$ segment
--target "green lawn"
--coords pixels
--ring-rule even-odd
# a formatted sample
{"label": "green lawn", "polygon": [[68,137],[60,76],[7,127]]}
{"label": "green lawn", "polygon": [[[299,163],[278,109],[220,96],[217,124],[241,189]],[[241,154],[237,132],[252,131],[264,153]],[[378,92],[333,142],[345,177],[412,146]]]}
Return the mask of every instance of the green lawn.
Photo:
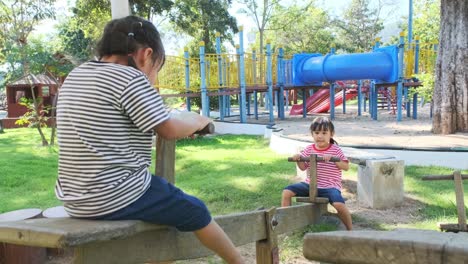
{"label": "green lawn", "polygon": [[[266,140],[261,137],[224,135],[226,136],[206,137],[190,140],[181,140],[177,142],[176,163],[176,185],[185,191],[204,200],[213,214],[217,215],[254,210],[261,207],[279,206],[282,188],[289,184],[295,173],[294,164],[285,161],[286,156],[279,155],[271,151]],[[47,208],[61,204],[54,196],[54,187],[57,171],[57,147],[40,147],[40,139],[36,130],[24,128],[25,129],[7,129],[0,136],[0,213],[23,208]],[[421,209],[413,215],[421,215],[424,220],[404,227],[435,229],[438,221],[457,223],[454,188],[452,181],[421,181],[422,175],[450,174],[451,170],[445,168],[409,166],[405,170],[404,191],[423,204]],[[284,262],[287,257],[301,254],[302,237],[305,232],[333,230],[335,226],[319,225],[300,230],[283,238],[280,246],[282,250],[281,257]],[[346,179],[356,179],[357,170],[355,165],[345,175]],[[386,229],[395,228],[393,227],[375,224],[377,228]],[[353,220],[358,222],[367,220],[356,218]],[[465,189],[467,191],[468,181],[464,181]]]}

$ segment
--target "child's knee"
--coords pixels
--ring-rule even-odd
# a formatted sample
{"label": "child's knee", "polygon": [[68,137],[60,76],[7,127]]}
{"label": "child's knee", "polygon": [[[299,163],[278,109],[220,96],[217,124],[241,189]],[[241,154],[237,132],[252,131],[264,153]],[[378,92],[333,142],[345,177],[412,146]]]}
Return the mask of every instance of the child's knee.
{"label": "child's knee", "polygon": [[295,193],[289,190],[285,189],[282,192],[282,197],[285,198],[290,198],[296,195]]}

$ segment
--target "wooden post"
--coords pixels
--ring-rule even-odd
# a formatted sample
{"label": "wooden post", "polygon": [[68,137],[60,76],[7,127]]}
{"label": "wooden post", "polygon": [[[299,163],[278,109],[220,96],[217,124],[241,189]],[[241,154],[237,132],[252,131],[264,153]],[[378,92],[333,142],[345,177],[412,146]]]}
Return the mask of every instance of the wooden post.
{"label": "wooden post", "polygon": [[314,202],[317,196],[317,155],[315,154],[311,154],[310,157],[310,162],[309,173],[310,177],[309,190],[309,198],[311,202]]}
{"label": "wooden post", "polygon": [[456,202],[458,217],[458,224],[439,223],[439,228],[444,231],[455,232],[461,231],[465,232],[468,231],[466,220],[466,213],[464,201],[463,179],[468,179],[468,175],[464,174],[462,175],[460,171],[454,171],[453,175],[428,175],[423,177],[422,180],[453,180],[455,187]]}
{"label": "wooden post", "polygon": [[157,135],[156,144],[155,149],[156,147],[156,156],[155,171],[155,175],[165,178],[169,183],[175,184],[175,152],[176,140],[167,140]]}
{"label": "wooden post", "polygon": [[458,222],[459,230],[462,231],[467,231],[466,218],[466,214],[464,202],[464,196],[462,179],[460,171],[455,171],[454,174],[455,193],[456,197],[456,201],[458,216]]}
{"label": "wooden post", "polygon": [[275,217],[276,209],[277,208],[273,207],[268,210],[265,213],[266,226],[266,230],[267,238],[263,240],[256,241],[256,258],[257,264],[279,264],[279,255],[277,234],[275,230],[277,223]]}

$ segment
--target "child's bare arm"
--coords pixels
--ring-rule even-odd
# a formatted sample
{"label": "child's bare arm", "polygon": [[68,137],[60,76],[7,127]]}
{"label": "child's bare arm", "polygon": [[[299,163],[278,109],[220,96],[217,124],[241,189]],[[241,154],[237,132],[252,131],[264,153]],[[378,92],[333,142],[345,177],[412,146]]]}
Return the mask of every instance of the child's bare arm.
{"label": "child's bare arm", "polygon": [[348,161],[344,161],[342,160],[338,162],[335,162],[336,166],[341,170],[348,171],[349,169],[349,163]]}
{"label": "child's bare arm", "polygon": [[306,166],[305,162],[301,162],[299,161],[301,157],[301,155],[300,154],[296,154],[292,157],[294,158],[292,159],[296,161],[297,165],[302,171],[306,170]]}

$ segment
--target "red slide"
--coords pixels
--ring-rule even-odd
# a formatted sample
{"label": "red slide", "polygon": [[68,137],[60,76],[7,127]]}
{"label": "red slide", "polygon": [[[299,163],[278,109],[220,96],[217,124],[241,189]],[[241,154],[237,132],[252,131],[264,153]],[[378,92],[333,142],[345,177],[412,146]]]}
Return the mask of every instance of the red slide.
{"label": "red slide", "polygon": [[[306,106],[307,112],[311,112],[312,109],[316,107],[322,102],[325,100],[328,100],[329,94],[329,89],[320,89],[311,96],[311,97],[307,98],[306,102]],[[299,115],[303,114],[303,106],[302,104],[292,105],[289,115]]]}
{"label": "red slide", "polygon": [[[321,89],[315,93],[310,97],[306,101],[306,107],[308,113],[322,113],[330,111],[329,89]],[[302,103],[297,105],[293,105],[290,111],[290,115],[299,115],[303,113],[302,108]],[[342,91],[337,91],[335,95],[335,107],[341,105],[343,102],[343,95]],[[357,95],[356,89],[351,89],[346,92],[346,100],[354,99]]]}
{"label": "red slide", "polygon": [[[308,112],[312,113],[321,113],[328,112],[330,109],[330,101],[328,96],[326,99],[317,106],[313,108]],[[343,95],[342,91],[337,91],[335,95],[335,107],[341,105],[343,102]],[[351,89],[346,92],[346,100],[349,100],[354,98],[358,95],[356,89]]]}

